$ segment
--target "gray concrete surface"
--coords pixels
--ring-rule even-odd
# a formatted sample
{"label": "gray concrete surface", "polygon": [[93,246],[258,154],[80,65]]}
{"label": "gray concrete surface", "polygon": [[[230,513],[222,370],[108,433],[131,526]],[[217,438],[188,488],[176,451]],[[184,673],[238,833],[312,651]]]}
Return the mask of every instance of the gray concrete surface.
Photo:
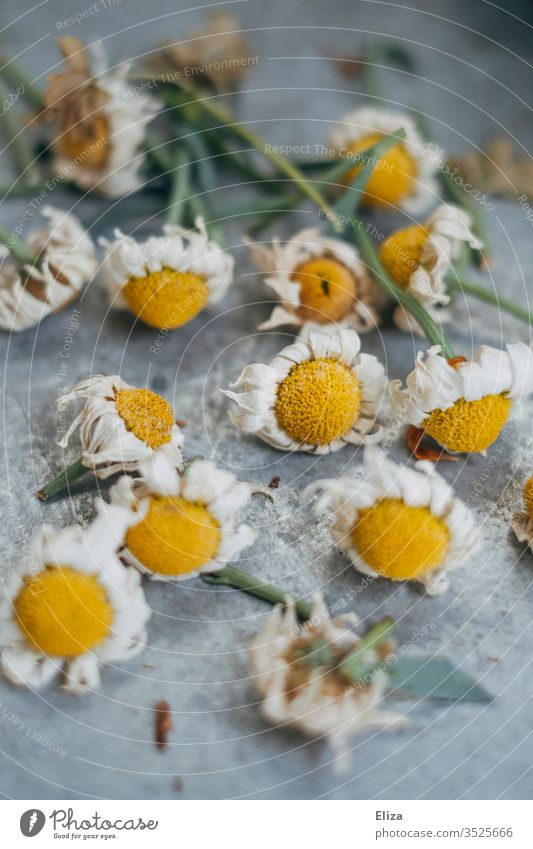
{"label": "gray concrete surface", "polygon": [[[508,521],[520,498],[520,485],[533,469],[531,431],[532,397],[516,415],[510,433],[497,445],[497,463],[478,457],[444,467],[442,472],[472,506],[483,528],[484,546],[466,569],[457,573],[447,594],[431,600],[412,587],[378,583],[358,596],[357,612],[366,621],[388,612],[399,619],[398,636],[405,642],[426,622],[433,626],[427,639],[412,652],[447,654],[498,696],[490,706],[397,700],[394,705],[412,720],[408,731],[370,734],[354,740],[351,768],[341,775],[333,769],[328,746],[268,727],[260,716],[246,656],[247,641],[261,626],[269,610],[260,602],[232,591],[215,591],[196,581],[173,587],[152,584],[145,589],[154,612],[147,651],[130,665],[105,670],[101,692],[78,701],[51,687],[37,696],[0,683],[0,792],[7,797],[36,798],[530,798],[533,788],[531,745],[533,559],[512,537]],[[355,81],[338,76],[329,57],[355,54],[375,33],[386,33],[411,49],[421,64],[418,79],[401,72],[387,75],[386,97],[393,105],[416,105],[430,118],[437,140],[456,152],[472,149],[494,134],[506,133],[526,150],[531,140],[530,95],[531,28],[525,20],[530,3],[506,3],[506,12],[480,0],[418,0],[409,7],[394,3],[335,0],[322,4],[301,0],[248,1],[223,4],[240,16],[259,57],[236,107],[274,143],[323,142],[331,123],[346,109],[363,102]],[[305,595],[321,587],[331,601],[352,592],[361,581],[298,499],[300,487],[314,478],[337,475],[361,458],[349,448],[330,457],[285,456],[251,438],[241,439],[231,426],[218,387],[226,385],[247,361],[267,361],[289,338],[281,333],[258,335],[253,330],[270,312],[266,291],[248,263],[240,226],[227,227],[228,242],[237,257],[237,281],[223,304],[169,337],[158,356],[148,352],[155,333],[122,314],[107,314],[97,281],[87,291],[67,370],[70,385],[91,371],[120,372],[127,381],[162,391],[186,421],[187,453],[209,455],[251,481],[282,477],[274,506],[256,500],[247,517],[259,530],[259,542],[241,562],[244,567]],[[94,487],[80,483],[70,499],[42,506],[31,493],[60,463],[53,403],[68,311],[46,320],[36,331],[0,338],[3,364],[3,403],[2,570],[8,570],[43,519],[60,525],[91,516]],[[113,61],[149,49],[164,36],[183,37],[206,13],[181,2],[118,0],[67,31],[88,42],[101,37]],[[57,23],[85,5],[55,0],[37,6],[9,0],[2,4],[3,39],[39,82],[56,63]],[[532,226],[516,201],[498,202],[487,223],[494,246],[493,281],[508,296],[527,302],[533,258]],[[477,342],[529,341],[529,328],[487,307],[460,299],[454,307],[450,333],[457,351],[467,355]],[[404,377],[411,368],[416,342],[389,327],[364,339],[364,349],[386,359],[390,377]],[[170,701],[175,727],[164,753],[153,747],[152,707],[159,697]],[[275,230],[284,235],[297,226],[317,222],[311,208],[292,215]],[[0,213],[7,226],[24,214],[28,201],[8,200]],[[91,199],[80,206],[86,218],[106,207]],[[53,200],[74,207],[79,200],[70,192]],[[406,461],[406,450],[398,444],[393,455]]]}

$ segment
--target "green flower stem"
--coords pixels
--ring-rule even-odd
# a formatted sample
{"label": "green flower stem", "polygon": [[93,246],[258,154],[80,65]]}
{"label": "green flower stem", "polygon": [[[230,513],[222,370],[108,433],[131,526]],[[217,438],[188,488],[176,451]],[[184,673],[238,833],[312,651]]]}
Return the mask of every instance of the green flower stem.
{"label": "green flower stem", "polygon": [[371,270],[377,282],[390,298],[396,301],[408,311],[419,324],[430,343],[442,346],[442,355],[448,359],[455,357],[454,352],[442,329],[427,312],[421,304],[406,291],[395,283],[387,274],[377,255],[371,240],[363,226],[363,222],[359,221],[353,229],[355,239],[360,249],[363,258]]}
{"label": "green flower stem", "polygon": [[[286,605],[290,594],[273,585],[263,582],[259,579],[232,566],[228,566],[217,572],[204,573],[201,577],[207,583],[216,585],[227,586],[238,589],[268,602],[273,605],[278,604]],[[300,599],[294,602],[295,609],[300,619],[305,621],[311,618],[311,604]]]}
{"label": "green flower stem", "polygon": [[177,224],[181,223],[183,217],[184,205],[190,192],[190,160],[188,154],[184,149],[180,149],[178,153],[172,174],[171,188],[168,203],[168,207],[166,217],[167,222],[171,224]]}
{"label": "green flower stem", "polygon": [[[0,119],[0,124],[3,128],[8,141],[7,147],[10,147],[17,170],[17,175],[24,182],[29,185],[35,185],[39,180],[39,174],[32,151],[27,143],[25,134],[18,122],[13,111],[13,107],[7,107]],[[1,77],[0,78],[0,102],[6,102],[9,98],[9,93]]]}
{"label": "green flower stem", "polygon": [[385,617],[368,631],[359,641],[354,649],[343,659],[339,665],[338,670],[347,680],[354,682],[360,680],[363,676],[365,671],[364,658],[365,653],[379,646],[390,637],[395,627],[395,621],[390,617]]}
{"label": "green flower stem", "polygon": [[460,293],[472,296],[480,300],[495,306],[501,310],[508,313],[533,326],[533,313],[510,300],[501,296],[496,292],[488,289],[484,286],[468,281],[461,277],[457,278],[447,277],[446,282],[448,288]]}
{"label": "green flower stem", "polygon": [[19,68],[9,56],[5,55],[0,55],[0,63],[4,64],[0,71],[0,76],[6,80],[11,87],[23,89],[23,96],[35,107],[40,110],[44,108],[44,103],[43,96],[26,75],[21,72]]}
{"label": "green flower stem", "polygon": [[29,265],[35,265],[38,261],[38,256],[30,247],[27,243],[12,233],[6,228],[0,225],[0,242],[7,246],[12,256],[21,263]]}
{"label": "green flower stem", "polygon": [[[186,110],[187,120],[195,125],[204,113],[218,121],[222,127],[244,141],[251,147],[255,149],[279,171],[295,183],[308,198],[320,208],[331,214],[332,211],[326,199],[313,183],[308,180],[298,167],[285,157],[271,150],[267,150],[266,144],[261,137],[248,127],[238,122],[232,114],[209,98],[201,95],[191,86],[179,81],[176,85],[192,99],[186,104],[180,96],[177,100],[177,106]],[[143,79],[147,76],[153,80],[153,75],[135,74],[136,79]],[[340,230],[340,224],[335,228]]]}
{"label": "green flower stem", "polygon": [[81,458],[68,466],[55,478],[43,487],[37,491],[36,495],[39,500],[45,501],[67,488],[83,475],[89,471],[88,467],[84,465]]}

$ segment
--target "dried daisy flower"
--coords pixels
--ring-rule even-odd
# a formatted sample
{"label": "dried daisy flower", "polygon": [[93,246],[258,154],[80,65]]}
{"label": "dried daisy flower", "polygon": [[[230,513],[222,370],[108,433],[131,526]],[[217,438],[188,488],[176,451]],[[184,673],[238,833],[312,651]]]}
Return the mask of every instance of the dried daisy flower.
{"label": "dried daisy flower", "polygon": [[234,475],[218,468],[213,461],[196,460],[189,465],[185,474],[181,474],[163,457],[159,456],[141,466],[141,479],[121,478],[111,491],[111,503],[127,508],[131,513],[121,558],[152,578],[165,581],[185,580],[206,572],[219,571],[244,548],[250,546],[255,538],[255,531],[245,525],[236,526],[236,517],[249,500],[252,490],[248,484],[237,481]]}
{"label": "dried daisy flower", "polygon": [[93,73],[88,51],[77,38],[63,37],[57,41],[65,62],[64,70],[49,77],[45,97],[46,111],[45,116],[54,122],[57,128],[53,144],[55,173],[71,180],[84,190],[95,190],[108,197],[125,195],[139,188],[143,184],[137,173],[145,157],[139,152],[144,139],[146,126],[160,108],[153,98],[132,92],[131,85],[126,81],[127,65],[109,72],[100,67]]}
{"label": "dried daisy flower", "polygon": [[150,615],[141,586],[139,574],[121,565],[116,552],[127,523],[127,511],[99,502],[97,516],[86,530],[77,525],[58,531],[46,524],[32,539],[32,559],[7,574],[0,599],[0,634],[1,668],[6,677],[15,684],[38,690],[62,672],[64,689],[76,694],[96,688],[100,682],[99,668],[103,663],[127,660],[142,650],[146,637],[145,627]]}
{"label": "dried daisy flower", "polygon": [[346,553],[357,570],[372,577],[385,577],[394,581],[420,581],[429,594],[440,594],[448,588],[448,572],[458,567],[477,546],[477,534],[472,515],[463,502],[456,497],[447,482],[436,472],[433,464],[427,461],[418,462],[414,469],[394,463],[376,448],[366,448],[363,477],[350,477],[317,481],[304,490],[303,497],[322,491],[315,507],[317,514],[330,509],[335,517],[330,530],[334,543]]}
{"label": "dried daisy flower", "polygon": [[224,11],[215,11],[210,14],[206,26],[190,33],[183,42],[165,45],[162,52],[156,56],[156,68],[161,72],[177,71],[179,75],[188,78],[197,78],[222,92],[228,92],[237,89],[249,70],[249,66],[258,62],[258,57],[250,55],[250,49],[247,41],[239,30],[239,22],[234,16]]}
{"label": "dried daisy flower", "polygon": [[128,309],[147,325],[159,329],[169,330],[182,326],[194,318],[208,305],[220,301],[232,281],[233,258],[208,236],[203,220],[199,218],[196,223],[197,231],[166,224],[163,236],[149,238],[142,243],[116,230],[114,242],[99,240],[106,249],[104,275],[112,306],[121,309]]}
{"label": "dried daisy flower", "polygon": [[523,491],[523,497],[525,512],[518,512],[513,515],[512,520],[512,526],[517,538],[521,542],[526,542],[533,552],[533,477],[530,477],[524,486]]}
{"label": "dried daisy flower", "polygon": [[[421,303],[431,315],[433,305],[446,305],[449,301],[444,277],[450,270],[453,261],[458,258],[462,245],[466,242],[472,249],[481,250],[482,244],[471,231],[471,222],[468,213],[454,205],[441,204],[424,224],[416,224],[394,232],[381,246],[379,257],[380,261],[392,279]],[[397,307],[394,316],[396,324],[402,329],[411,330],[418,327],[401,307]]]}
{"label": "dried daisy flower", "polygon": [[355,248],[345,241],[321,235],[319,228],[308,228],[297,233],[283,245],[278,239],[274,239],[270,248],[260,244],[251,244],[251,257],[256,267],[266,274],[265,283],[272,288],[282,304],[275,307],[270,318],[260,325],[260,329],[269,329],[284,325],[290,325],[320,330],[320,326],[334,324],[352,328],[360,332],[366,332],[375,328],[379,322],[378,307],[382,300],[380,291],[370,277]]}
{"label": "dried daisy flower", "polygon": [[395,646],[387,637],[391,629],[387,619],[372,629],[373,633],[361,638],[352,630],[359,620],[354,613],[331,619],[320,594],[314,600],[310,621],[302,626],[298,625],[292,601],[284,609],[277,605],[268,617],[264,630],[254,638],[251,647],[252,666],[257,677],[256,684],[263,699],[261,707],[263,715],[271,724],[293,726],[308,737],[328,737],[340,757],[346,754],[347,739],[351,734],[373,728],[400,726],[405,723],[401,715],[377,710],[389,684],[386,671],[389,656]]}
{"label": "dried daisy flower", "polygon": [[449,452],[484,454],[486,450],[498,437],[509,417],[514,401],[533,391],[533,351],[523,342],[506,344],[506,352],[483,344],[478,348],[470,360],[460,357],[445,360],[438,345],[418,353],[415,368],[407,377],[405,390],[398,380],[391,382],[391,397],[403,420],[409,424],[408,445],[419,459],[451,459],[448,455],[425,450],[419,446],[423,436],[427,435]]}
{"label": "dried daisy flower", "polygon": [[45,317],[62,309],[79,294],[83,286],[91,280],[97,268],[97,262],[92,241],[75,216],[46,205],[41,213],[48,223],[29,237],[22,254],[13,243],[12,250],[8,244],[0,248],[0,256],[3,260],[0,270],[0,328],[12,331],[21,331],[38,325]]}
{"label": "dried daisy flower", "polygon": [[343,181],[347,184],[352,182],[358,170],[367,163],[363,151],[383,138],[401,128],[405,131],[405,139],[394,146],[377,161],[365,189],[364,201],[366,205],[380,208],[392,206],[400,208],[413,215],[423,212],[437,196],[438,186],[435,176],[440,162],[440,154],[435,147],[425,144],[412,119],[404,113],[389,112],[372,107],[364,107],[345,114],[328,140],[342,158],[351,157],[360,164],[346,175]]}
{"label": "dried daisy flower", "polygon": [[355,331],[340,329],[327,335],[311,332],[308,339],[301,338],[281,351],[269,364],[253,364],[246,366],[232,388],[239,388],[242,392],[222,391],[226,396],[236,402],[238,409],[229,413],[234,424],[245,433],[253,433],[272,446],[286,451],[297,450],[320,454],[337,450],[348,443],[359,444],[384,438],[384,429],[376,423],[379,406],[384,399],[387,383],[383,366],[374,356],[360,353],[360,339]]}
{"label": "dried daisy flower", "polygon": [[163,397],[146,388],[137,388],[125,382],[120,376],[91,375],[84,379],[56,401],[61,416],[66,405],[80,399],[86,399],[84,406],[72,423],[59,443],[59,447],[66,448],[73,433],[79,429],[82,447],[82,457],[66,469],[56,478],[37,493],[39,499],[44,500],[66,488],[90,468],[98,478],[105,479],[120,471],[137,471],[140,463],[153,457],[155,453],[164,455],[168,462],[179,468],[182,461],[183,434],[176,422],[173,408]]}

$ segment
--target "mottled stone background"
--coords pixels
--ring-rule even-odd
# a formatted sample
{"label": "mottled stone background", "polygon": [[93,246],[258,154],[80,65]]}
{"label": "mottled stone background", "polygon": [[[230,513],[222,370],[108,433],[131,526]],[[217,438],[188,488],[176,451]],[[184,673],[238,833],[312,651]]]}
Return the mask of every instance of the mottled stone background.
{"label": "mottled stone background", "polygon": [[[428,635],[411,652],[447,654],[498,696],[491,706],[395,700],[394,707],[409,716],[408,731],[370,734],[354,740],[351,767],[341,775],[333,769],[331,751],[323,742],[310,743],[291,731],[270,729],[261,717],[247,659],[246,642],[262,625],[269,609],[262,603],[232,591],[215,591],[196,580],[176,587],[151,584],[146,593],[154,611],[146,653],[128,666],[106,669],[101,692],[76,700],[53,687],[35,695],[0,683],[1,794],[19,798],[528,798],[533,790],[531,767],[532,555],[515,542],[508,523],[533,464],[530,423],[533,398],[525,404],[490,455],[448,465],[441,471],[473,508],[483,529],[483,547],[467,568],[455,574],[449,593],[431,600],[414,588],[381,582],[358,594],[360,579],[298,498],[302,485],[319,477],[336,476],[361,460],[361,453],[348,449],[329,457],[285,456],[251,438],[241,439],[229,424],[226,403],[219,392],[247,362],[268,360],[290,337],[279,333],[257,335],[255,328],[269,313],[268,293],[250,266],[242,239],[247,221],[235,221],[225,230],[238,264],[235,284],[222,304],[169,337],[156,356],[149,351],[156,333],[133,323],[129,315],[109,312],[97,279],[79,303],[80,321],[68,359],[68,385],[91,372],[120,373],[127,381],[163,392],[186,422],[187,453],[213,457],[248,480],[282,479],[273,504],[256,499],[247,518],[260,531],[257,545],[241,560],[243,567],[306,595],[320,587],[332,602],[346,597],[366,623],[388,612],[398,618],[398,638],[408,644],[425,625]],[[399,71],[386,76],[386,97],[392,106],[415,105],[428,117],[437,140],[454,152],[473,150],[494,134],[506,134],[526,151],[531,139],[530,99],[531,3],[507,2],[505,11],[481,0],[421,0],[405,5],[375,1],[246,0],[219,4],[238,15],[260,62],[253,66],[236,110],[275,144],[320,144],[341,112],[366,102],[355,81],[339,76],[330,58],[355,54],[376,34],[388,34],[413,52],[419,63],[418,77]],[[90,518],[95,490],[90,481],[76,487],[71,498],[44,506],[33,498],[34,489],[62,463],[53,402],[62,385],[57,377],[68,324],[68,311],[46,320],[38,330],[0,338],[3,356],[4,485],[1,492],[3,543],[2,569],[9,570],[43,520],[61,525]],[[54,37],[67,33],[89,42],[101,38],[113,62],[148,50],[164,37],[178,40],[205,18],[206,7],[190,10],[189,3],[166,0],[107,2],[77,25],[60,31],[58,23],[91,3],[51,0],[38,5],[4,0],[1,9],[2,39],[39,85],[58,63]],[[485,282],[526,304],[533,258],[532,229],[517,201],[499,201],[486,221],[494,247],[494,265]],[[529,328],[480,304],[457,299],[449,331],[457,352],[467,355],[478,342],[529,341]],[[388,327],[364,339],[364,349],[385,359],[391,377],[406,377],[420,343]],[[164,753],[154,748],[152,707],[160,697],[170,701],[175,726]],[[66,192],[53,198],[91,222],[107,205]],[[318,221],[311,207],[287,217],[275,230],[281,234]],[[24,215],[30,201],[9,199],[3,204],[1,223],[12,226]],[[236,194],[221,188],[215,196],[222,203]],[[406,462],[406,449],[398,444],[392,454]],[[127,227],[143,224],[139,215]]]}

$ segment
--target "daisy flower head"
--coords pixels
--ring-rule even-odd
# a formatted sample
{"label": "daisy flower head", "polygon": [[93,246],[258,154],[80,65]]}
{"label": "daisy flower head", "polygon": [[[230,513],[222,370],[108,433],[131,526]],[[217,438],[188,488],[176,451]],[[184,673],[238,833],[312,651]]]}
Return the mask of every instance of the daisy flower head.
{"label": "daisy flower head", "polygon": [[0,270],[0,328],[17,332],[36,326],[46,316],[59,311],[77,296],[85,285],[91,280],[97,269],[97,262],[92,241],[76,217],[47,205],[41,212],[47,223],[28,238],[27,245],[35,253],[37,260],[34,264],[22,266],[13,259],[7,247],[0,247],[0,256],[3,260]]}
{"label": "daisy flower head", "polygon": [[232,473],[218,468],[214,462],[205,460],[194,460],[182,475],[164,457],[159,456],[141,465],[141,478],[122,477],[111,490],[111,503],[127,509],[130,517],[121,557],[130,565],[152,578],[164,581],[180,581],[195,577],[202,573],[220,570],[243,549],[251,545],[255,539],[255,531],[245,525],[237,525],[237,517],[249,500],[251,493],[250,485],[238,481]]}
{"label": "daisy flower head", "polygon": [[334,543],[346,553],[357,570],[373,578],[384,577],[394,581],[417,581],[422,583],[429,594],[440,594],[448,588],[448,573],[459,566],[477,546],[477,533],[472,515],[463,502],[456,497],[447,482],[437,473],[433,464],[427,461],[418,462],[414,469],[396,464],[375,448],[366,448],[363,476],[316,481],[304,490],[303,498],[321,491],[315,507],[317,514],[329,509],[335,516],[330,531]]}
{"label": "daisy flower head", "polygon": [[416,215],[424,211],[437,196],[438,188],[436,175],[440,160],[440,154],[425,143],[409,115],[387,111],[373,107],[365,107],[346,113],[328,139],[330,143],[337,150],[340,157],[353,157],[355,162],[361,162],[343,179],[346,184],[351,183],[357,172],[365,163],[364,151],[383,137],[401,128],[405,131],[405,139],[394,146],[377,161],[366,187],[364,201],[366,205],[379,208],[392,207],[402,209],[410,214]]}
{"label": "daisy flower head", "polygon": [[[79,40],[73,37],[62,37],[57,41],[64,60],[64,70],[49,77],[45,94],[46,116],[54,122],[56,130],[53,142],[54,164],[56,173],[69,179],[84,190],[94,190],[108,197],[117,197],[135,191],[143,184],[137,173],[145,157],[140,152],[146,127],[159,109],[159,105],[153,98],[134,92],[126,79],[127,65],[108,71],[101,55],[97,55],[93,72],[89,52]],[[101,52],[96,45],[92,53]]]}
{"label": "daisy flower head", "polygon": [[524,511],[515,513],[512,518],[512,527],[519,542],[526,542],[533,552],[533,476],[528,479],[523,488],[523,493]]}
{"label": "daisy flower head", "polygon": [[31,559],[9,572],[0,595],[0,646],[2,671],[11,682],[34,689],[45,687],[57,674],[62,674],[64,689],[75,694],[94,689],[100,684],[100,667],[103,663],[127,660],[141,651],[144,646],[150,611],[145,601],[138,573],[123,566],[115,554],[128,522],[127,511],[98,502],[98,515],[86,529],[76,525],[57,531],[50,525],[43,525],[31,542]]}
{"label": "daisy flower head", "polygon": [[384,367],[374,356],[360,353],[360,339],[355,331],[339,329],[329,334],[311,332],[308,339],[301,338],[285,348],[268,364],[252,364],[245,367],[230,391],[223,391],[238,407],[230,412],[231,420],[242,432],[255,434],[273,447],[286,451],[302,451],[321,454],[337,450],[348,443],[355,444],[383,439],[385,430],[377,422],[378,411],[385,398],[387,384]]}
{"label": "daisy flower head", "polygon": [[429,436],[447,451],[454,453],[484,453],[498,437],[509,419],[514,402],[533,391],[533,350],[523,342],[507,343],[505,351],[485,345],[480,346],[469,360],[462,357],[446,360],[441,354],[441,346],[432,346],[426,353],[418,352],[415,368],[406,378],[406,388],[402,389],[400,380],[391,381],[391,396],[404,421],[411,426],[418,441],[424,435]]}
{"label": "daisy flower head", "polygon": [[293,603],[289,602],[285,608],[277,605],[268,617],[264,628],[253,640],[251,647],[252,666],[256,676],[255,683],[263,699],[261,709],[265,718],[274,725],[292,726],[309,738],[328,737],[339,758],[346,754],[347,738],[355,733],[374,728],[400,726],[405,723],[400,715],[377,709],[387,690],[386,666],[388,657],[395,644],[388,642],[369,650],[364,655],[365,666],[374,672],[356,684],[343,674],[343,661],[358,645],[361,639],[353,629],[359,620],[353,612],[332,619],[320,594],[314,598],[311,618],[302,626],[298,626]]}
{"label": "daisy flower head", "polygon": [[208,236],[203,220],[199,218],[196,223],[197,231],[166,224],[163,236],[151,237],[142,242],[117,230],[114,241],[99,240],[106,250],[104,265],[104,278],[113,307],[130,311],[146,324],[160,330],[170,330],[181,326],[192,320],[208,305],[217,303],[224,295],[232,281],[233,258]]}
{"label": "daisy flower head", "polygon": [[311,328],[319,330],[321,326],[333,324],[352,328],[360,332],[366,332],[376,327],[379,321],[378,306],[382,300],[380,291],[370,277],[355,248],[345,241],[323,235],[318,228],[308,228],[297,233],[285,244],[274,238],[271,247],[258,244],[251,244],[251,258],[257,268],[266,274],[265,282],[278,296],[281,305],[275,307],[270,318],[260,325],[260,329],[270,329],[283,325]]}
{"label": "daisy flower head", "polygon": [[173,408],[163,397],[146,388],[137,388],[127,383],[119,376],[92,375],[85,378],[55,402],[62,414],[67,405],[80,399],[86,399],[83,407],[70,426],[58,446],[66,448],[72,434],[79,429],[82,447],[82,464],[95,472],[98,478],[105,479],[120,471],[136,471],[140,463],[150,458],[156,453],[164,455],[169,462],[180,467],[182,460],[183,434],[176,423]]}
{"label": "daisy flower head", "polygon": [[[392,233],[382,245],[380,251],[380,261],[392,279],[411,294],[431,312],[434,305],[445,305],[449,302],[444,277],[450,271],[453,261],[458,258],[462,245],[467,244],[473,249],[481,249],[483,245],[472,232],[470,217],[467,212],[454,205],[441,204],[424,224],[415,224]],[[406,315],[404,310],[397,307],[395,311],[395,322],[402,329],[412,330],[413,323]]]}

